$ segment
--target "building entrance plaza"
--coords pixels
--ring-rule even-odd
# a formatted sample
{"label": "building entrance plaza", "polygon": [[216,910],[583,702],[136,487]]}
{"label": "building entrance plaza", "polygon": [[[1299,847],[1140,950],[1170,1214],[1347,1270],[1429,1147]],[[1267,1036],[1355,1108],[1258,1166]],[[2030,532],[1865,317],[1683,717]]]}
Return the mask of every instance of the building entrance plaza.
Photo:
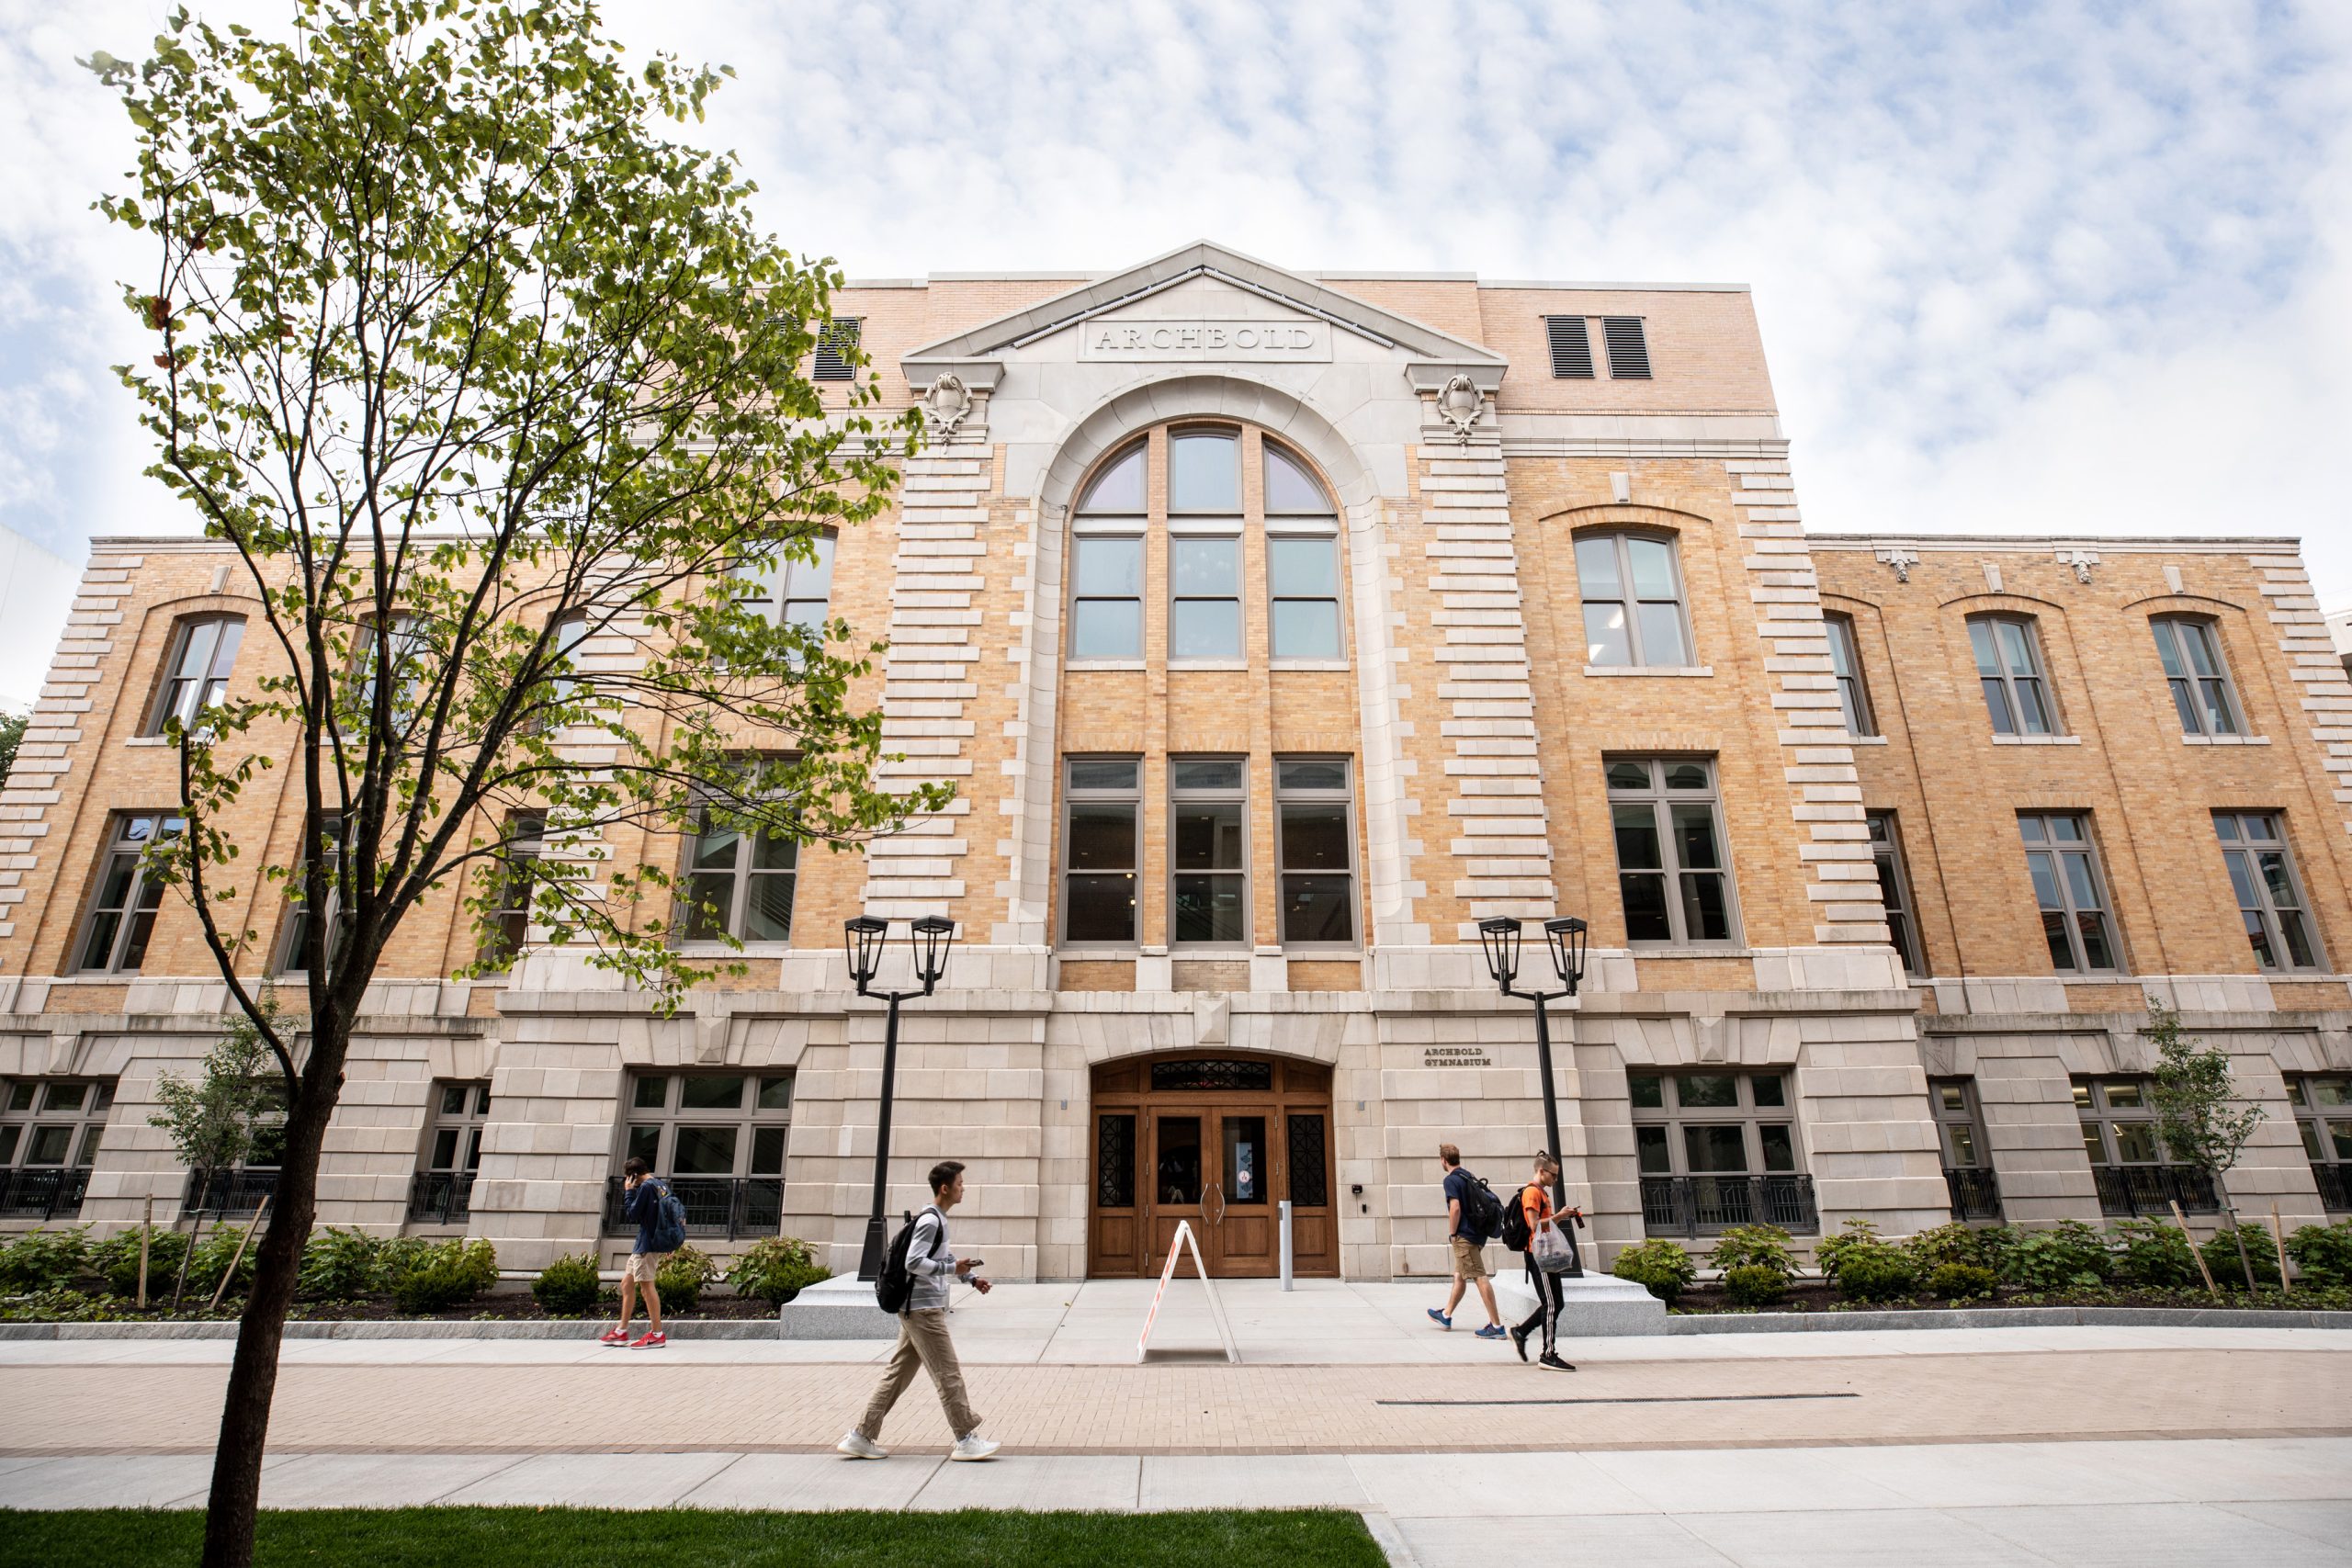
{"label": "building entrance plaza", "polygon": [[[541,845],[588,868],[641,864],[726,882],[742,971],[696,987],[672,1016],[527,927],[505,972],[458,983],[475,941],[449,888],[412,915],[372,993],[322,1166],[321,1224],[491,1239],[509,1270],[629,1246],[611,1198],[621,1160],[639,1153],[688,1195],[693,1239],[719,1258],[779,1231],[854,1269],[872,1181],[885,1015],[849,981],[843,921],[945,916],[957,929],[944,982],[901,1017],[888,1210],[912,1209],[935,1160],[967,1162],[956,1237],[1004,1281],[1139,1287],[1188,1221],[1211,1271],[1246,1284],[1276,1273],[1284,1201],[1302,1280],[1374,1286],[1447,1269],[1438,1145],[1502,1187],[1547,1139],[1530,1008],[1497,993],[1476,933],[1495,916],[1589,921],[1589,972],[1550,1016],[1565,1179],[1598,1264],[1646,1235],[1702,1247],[1724,1225],[1766,1218],[1811,1241],[1857,1215],[1898,1236],[1957,1219],[2036,1225],[2184,1209],[2211,1226],[2216,1196],[2154,1135],[2146,1002],[2177,1008],[2269,1114],[2229,1182],[2241,1207],[2295,1225],[2352,1212],[2352,694],[2291,538],[2143,538],[2129,515],[2087,515],[2063,539],[1809,534],[1749,296],[1739,286],[1539,283],[1285,268],[1202,243],[1109,273],[854,282],[834,302],[873,361],[880,412],[921,409],[930,434],[889,513],[797,566],[777,614],[820,604],[889,648],[854,699],[880,708],[887,784],[954,783],[950,806],[854,855],[795,855],[628,830]],[[0,806],[0,1230],[253,1213],[276,1179],[267,1152],[198,1190],[150,1121],[160,1075],[192,1071],[227,1006],[188,908],[141,883],[137,855],[178,796],[161,722],[191,680],[249,693],[270,671],[242,574],[215,544],[178,537],[99,539]],[[220,823],[263,866],[299,853],[281,769]],[[227,924],[258,932],[250,980],[279,977],[292,930],[276,882],[254,876]],[[576,652],[582,679],[633,669],[657,629],[625,624]]]}

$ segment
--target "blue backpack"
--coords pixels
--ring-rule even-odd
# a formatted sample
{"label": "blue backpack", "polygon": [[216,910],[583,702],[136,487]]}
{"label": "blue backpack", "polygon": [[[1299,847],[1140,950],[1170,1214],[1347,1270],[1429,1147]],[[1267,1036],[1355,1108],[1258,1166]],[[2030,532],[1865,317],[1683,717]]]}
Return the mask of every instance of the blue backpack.
{"label": "blue backpack", "polygon": [[651,1250],[663,1253],[674,1252],[686,1241],[686,1213],[683,1202],[666,1182],[649,1178],[649,1185],[654,1186],[658,1194],[656,1213],[651,1229]]}

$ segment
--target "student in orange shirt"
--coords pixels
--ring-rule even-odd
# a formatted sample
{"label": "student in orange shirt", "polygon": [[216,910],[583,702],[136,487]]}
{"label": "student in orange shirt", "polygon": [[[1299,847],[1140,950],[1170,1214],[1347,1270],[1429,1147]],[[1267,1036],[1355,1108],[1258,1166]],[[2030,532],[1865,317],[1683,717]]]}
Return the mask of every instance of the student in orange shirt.
{"label": "student in orange shirt", "polygon": [[1576,1369],[1556,1353],[1556,1325],[1564,1297],[1559,1277],[1539,1267],[1532,1252],[1534,1235],[1555,1213],[1547,1186],[1558,1175],[1559,1166],[1552,1155],[1540,1151],[1534,1156],[1532,1176],[1517,1196],[1527,1224],[1529,1246],[1522,1253],[1528,1280],[1539,1298],[1539,1307],[1525,1320],[1510,1330],[1511,1340],[1522,1361],[1528,1359],[1527,1339],[1541,1326],[1543,1349],[1536,1364],[1548,1370],[1570,1371]]}

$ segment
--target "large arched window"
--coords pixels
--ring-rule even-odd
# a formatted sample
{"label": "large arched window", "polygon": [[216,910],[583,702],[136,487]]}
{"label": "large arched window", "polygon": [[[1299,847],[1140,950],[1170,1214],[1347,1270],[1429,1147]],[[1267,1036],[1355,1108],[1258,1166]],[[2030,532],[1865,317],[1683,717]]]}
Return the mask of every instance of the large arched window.
{"label": "large arched window", "polygon": [[1330,497],[1306,467],[1270,440],[1264,446],[1264,502],[1270,600],[1270,652],[1274,659],[1336,659],[1342,656],[1337,513]]}
{"label": "large arched window", "polygon": [[1147,446],[1140,439],[1105,466],[1080,500],[1073,530],[1071,580],[1072,600],[1069,650],[1073,659],[1139,660],[1143,650],[1144,537],[1147,527]]}

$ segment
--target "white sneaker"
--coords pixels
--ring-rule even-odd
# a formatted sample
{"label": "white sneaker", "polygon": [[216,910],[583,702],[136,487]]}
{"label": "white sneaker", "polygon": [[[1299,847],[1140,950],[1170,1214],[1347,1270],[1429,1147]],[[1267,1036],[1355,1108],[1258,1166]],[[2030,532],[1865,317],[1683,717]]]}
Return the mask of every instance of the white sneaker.
{"label": "white sneaker", "polygon": [[858,1430],[852,1429],[836,1446],[838,1451],[852,1458],[872,1460],[883,1460],[888,1458],[888,1452]]}
{"label": "white sneaker", "polygon": [[978,1461],[990,1459],[1000,1450],[1001,1444],[974,1432],[959,1439],[947,1457],[952,1461]]}

